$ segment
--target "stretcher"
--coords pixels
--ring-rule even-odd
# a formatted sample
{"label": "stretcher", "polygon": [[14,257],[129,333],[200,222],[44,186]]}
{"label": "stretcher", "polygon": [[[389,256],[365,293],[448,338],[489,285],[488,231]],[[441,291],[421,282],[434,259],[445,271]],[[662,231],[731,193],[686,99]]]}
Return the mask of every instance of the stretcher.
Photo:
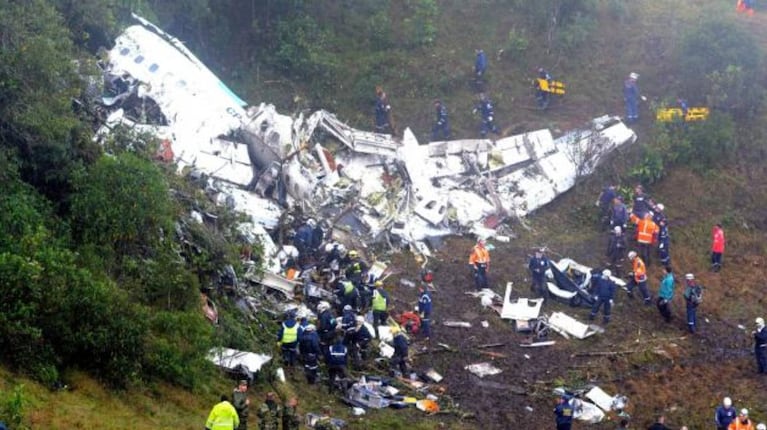
{"label": "stretcher", "polygon": [[559,81],[549,80],[541,78],[536,78],[536,87],[542,91],[554,94],[560,95],[564,95],[566,92],[566,87],[564,83]]}
{"label": "stretcher", "polygon": [[[659,109],[656,113],[656,120],[660,122],[671,122],[683,118],[683,112],[681,108],[665,108],[663,109]],[[684,117],[685,122],[706,120],[709,115],[709,109],[705,107],[693,107],[688,109],[687,113]]]}

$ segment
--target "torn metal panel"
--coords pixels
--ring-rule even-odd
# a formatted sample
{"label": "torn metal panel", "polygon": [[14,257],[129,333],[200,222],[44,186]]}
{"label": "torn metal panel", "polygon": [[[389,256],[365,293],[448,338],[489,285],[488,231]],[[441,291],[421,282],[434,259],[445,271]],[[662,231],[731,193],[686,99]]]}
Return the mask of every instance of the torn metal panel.
{"label": "torn metal panel", "polygon": [[498,374],[502,372],[502,370],[494,366],[488,362],[484,362],[482,363],[477,363],[465,366],[465,369],[471,373],[481,378]]}
{"label": "torn metal panel", "polygon": [[209,351],[207,358],[216,365],[227,370],[236,372],[242,371],[248,374],[249,379],[253,379],[253,375],[259,371],[264,365],[270,361],[272,357],[268,355],[236,350],[228,348],[214,348]]}
{"label": "torn metal panel", "polygon": [[297,292],[302,291],[302,283],[290,280],[274,273],[265,272],[262,277],[248,277],[249,280],[256,282],[264,286],[282,293],[290,300],[294,299]]}
{"label": "torn metal panel", "polygon": [[591,424],[595,424],[601,422],[605,417],[605,413],[598,407],[592,403],[579,398],[574,398],[569,401],[572,402],[573,410],[573,417],[578,420]]}
{"label": "torn metal panel", "polygon": [[561,312],[554,312],[548,319],[548,325],[556,330],[554,331],[561,331],[566,333],[579,339],[584,339],[605,330],[595,325],[587,325],[576,320],[568,315]]}
{"label": "torn metal panel", "polygon": [[605,412],[608,412],[614,409],[619,409],[614,406],[620,403],[621,409],[626,406],[622,401],[624,396],[611,396],[599,387],[595,386],[584,395],[588,399],[594,403]]}
{"label": "torn metal panel", "polygon": [[503,307],[501,313],[501,318],[515,320],[529,320],[537,318],[540,314],[541,308],[544,301],[542,298],[536,299],[520,298],[512,302],[509,297],[511,286],[507,283],[506,295],[505,295]]}

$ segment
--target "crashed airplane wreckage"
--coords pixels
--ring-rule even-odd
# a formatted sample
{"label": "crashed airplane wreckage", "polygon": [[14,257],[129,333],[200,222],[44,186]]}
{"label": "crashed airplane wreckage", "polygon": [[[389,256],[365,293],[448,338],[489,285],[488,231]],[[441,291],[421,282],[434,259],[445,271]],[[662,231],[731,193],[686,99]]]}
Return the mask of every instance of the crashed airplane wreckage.
{"label": "crashed airplane wreckage", "polygon": [[[142,18],[134,15],[139,24],[127,28],[117,39],[104,66],[105,81],[113,93],[100,101],[107,111],[107,119],[96,135],[100,140],[120,125],[161,138],[166,159],[174,161],[180,170],[188,168],[215,180],[223,201],[252,216],[251,232],[263,240],[266,252],[274,256],[278,252],[265,230],[275,229],[283,212],[297,207],[302,213],[331,221],[334,227],[343,226],[355,236],[370,240],[387,239],[415,245],[421,252],[429,253],[423,241],[430,237],[471,232],[485,237],[495,235],[494,229],[508,216],[521,217],[542,206],[572,187],[580,176],[590,174],[605,155],[621,145],[634,142],[637,136],[616,117],[605,116],[594,119],[586,128],[569,132],[556,139],[547,128],[496,140],[470,139],[436,142],[420,145],[411,129],[406,129],[402,138],[357,130],[341,122],[331,113],[321,110],[307,117],[280,115],[272,105],[247,106],[178,40]],[[273,260],[266,270],[277,273],[279,265]]]}

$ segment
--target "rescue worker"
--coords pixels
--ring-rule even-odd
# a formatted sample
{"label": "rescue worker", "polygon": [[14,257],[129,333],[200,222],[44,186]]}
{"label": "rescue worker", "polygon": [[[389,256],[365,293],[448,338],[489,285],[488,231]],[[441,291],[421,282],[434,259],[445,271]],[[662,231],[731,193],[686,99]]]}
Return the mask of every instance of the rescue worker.
{"label": "rescue worker", "polygon": [[300,416],[297,409],[298,401],[296,397],[291,397],[285,404],[283,409],[282,420],[282,430],[298,430],[300,426],[301,420]]}
{"label": "rescue worker", "polygon": [[304,263],[310,253],[313,233],[313,228],[308,221],[298,227],[293,238],[293,244],[299,252],[299,260]]}
{"label": "rescue worker", "polygon": [[441,134],[443,140],[448,140],[451,136],[447,109],[445,105],[441,100],[438,99],[433,102],[436,114],[436,122],[433,128],[431,137],[433,141],[438,139]]}
{"label": "rescue worker", "polygon": [[469,258],[469,264],[472,268],[474,276],[476,290],[480,290],[485,288],[489,288],[488,276],[490,259],[489,252],[485,247],[485,240],[480,238],[477,243],[473,248]]}
{"label": "rescue worker", "polygon": [[736,408],[732,405],[732,401],[730,397],[724,397],[722,404],[717,407],[715,411],[715,423],[718,430],[727,430],[730,424],[736,419],[737,413]]}
{"label": "rescue worker", "polygon": [[680,119],[683,123],[685,120],[689,110],[689,106],[686,100],[680,97],[677,98],[677,103],[679,107],[682,112],[682,115]]}
{"label": "rescue worker", "polygon": [[658,256],[662,264],[666,267],[670,265],[670,239],[668,227],[667,222],[665,218],[660,219],[658,226]]}
{"label": "rescue worker", "polygon": [[571,403],[569,398],[566,396],[562,396],[558,399],[558,403],[554,410],[556,427],[557,430],[571,430],[572,424],[574,409]]}
{"label": "rescue worker", "polygon": [[763,374],[767,373],[767,329],[765,329],[765,322],[763,318],[759,317],[755,321],[756,329],[752,333],[754,337],[754,349],[757,365],[758,373]]}
{"label": "rescue worker", "polygon": [[711,270],[715,272],[719,272],[722,265],[722,259],[725,247],[725,235],[721,223],[717,223],[712,230],[711,264],[712,264]]}
{"label": "rescue worker", "polygon": [[258,411],[259,425],[260,430],[278,430],[281,417],[282,408],[277,402],[275,393],[269,391],[266,395],[264,403],[262,403]]}
{"label": "rescue worker", "polygon": [[346,249],[344,245],[336,241],[333,241],[325,245],[325,255],[324,264],[331,269],[332,272],[337,275],[339,272],[340,265],[344,255],[346,254]]}
{"label": "rescue worker", "polygon": [[596,204],[600,211],[600,221],[603,228],[606,226],[610,219],[614,200],[618,196],[616,186],[611,184],[605,187],[604,187],[597,200]]}
{"label": "rescue worker", "polygon": [[638,73],[632,72],[624,82],[623,88],[623,92],[626,114],[626,122],[630,124],[635,122],[639,119],[638,108],[638,104],[640,96],[637,81],[639,77]]}
{"label": "rescue worker", "polygon": [[355,320],[355,326],[350,332],[347,338],[348,340],[347,347],[352,359],[352,365],[355,370],[360,370],[364,361],[366,361],[368,356],[369,345],[372,339],[372,335],[365,324],[365,320],[363,316],[357,316]]}
{"label": "rescue worker", "polygon": [[378,133],[392,133],[393,129],[391,125],[391,105],[389,104],[388,97],[381,87],[377,85],[376,90],[375,113],[375,131]]}
{"label": "rescue worker", "polygon": [[475,66],[474,68],[477,81],[482,80],[484,76],[487,69],[488,64],[486,55],[483,49],[478,49],[474,51],[476,55],[475,60]]}
{"label": "rescue worker", "polygon": [[673,274],[673,269],[669,266],[664,266],[665,274],[660,284],[657,301],[657,308],[664,319],[668,324],[672,318],[670,307],[670,303],[673,298],[676,285],[675,284],[675,280]]}
{"label": "rescue worker", "polygon": [[545,90],[541,85],[540,80],[548,81],[548,88],[551,88],[551,82],[553,79],[551,75],[543,68],[539,67],[537,71],[537,76],[539,78],[535,80],[536,94],[536,98],[538,105],[541,110],[544,110],[548,107],[550,99],[550,92]]}
{"label": "rescue worker", "polygon": [[341,316],[341,329],[344,334],[344,344],[348,345],[349,343],[348,337],[351,336],[351,333],[354,329],[356,323],[357,315],[354,311],[350,305],[346,305]]}
{"label": "rescue worker", "polygon": [[310,244],[310,250],[312,255],[317,255],[318,251],[324,240],[325,233],[322,227],[314,219],[310,219],[306,222],[312,229],[311,239]]}
{"label": "rescue worker", "polygon": [[647,286],[647,277],[645,264],[635,251],[630,251],[628,254],[628,258],[632,264],[632,271],[629,275],[631,276],[631,280],[628,286],[628,296],[633,299],[633,288],[638,287],[643,297],[645,305],[651,305],[651,296]]}
{"label": "rescue worker", "polygon": [[342,274],[336,282],[336,288],[335,292],[338,299],[339,306],[341,311],[347,306],[351,307],[353,309],[357,309],[359,301],[359,291],[352,281],[348,279]]}
{"label": "rescue worker", "polygon": [[596,300],[592,308],[589,319],[594,320],[599,311],[600,307],[604,307],[603,314],[603,323],[606,324],[610,323],[611,311],[616,285],[610,278],[613,275],[609,269],[602,270],[602,275],[597,282],[596,295]]}
{"label": "rescue worker", "polygon": [[249,407],[250,401],[247,394],[248,388],[248,380],[240,380],[238,386],[233,390],[232,403],[237,413],[239,420],[238,430],[247,430],[247,424],[249,412]]}
{"label": "rescue worker", "polygon": [[316,383],[318,377],[319,359],[321,352],[319,336],[317,335],[315,324],[308,324],[300,341],[300,351],[304,368],[304,373],[308,384],[312,384]]}
{"label": "rescue worker", "polygon": [[631,219],[637,226],[636,237],[639,253],[643,260],[648,265],[650,265],[650,250],[658,235],[659,229],[652,219],[652,213],[648,211],[640,219],[632,214]]}
{"label": "rescue worker", "polygon": [[425,340],[429,340],[431,335],[430,328],[430,318],[432,310],[432,302],[431,295],[427,288],[423,285],[420,285],[418,289],[419,293],[418,304],[418,308],[421,319],[421,332]]}
{"label": "rescue worker", "polygon": [[662,415],[658,417],[656,422],[649,427],[648,430],[671,430],[670,428],[665,425],[665,416]]}
{"label": "rescue worker", "polygon": [[375,288],[373,292],[372,303],[372,308],[373,322],[376,338],[380,338],[378,326],[382,325],[386,325],[388,318],[388,304],[389,298],[388,294],[383,287],[383,281],[376,281],[374,285]]}
{"label": "rescue worker", "polygon": [[352,282],[357,289],[362,288],[363,280],[366,276],[370,266],[363,260],[361,258],[356,250],[350,250],[348,253],[348,259],[345,273],[347,278]]}
{"label": "rescue worker", "polygon": [[398,326],[392,326],[393,344],[394,350],[394,354],[391,359],[391,365],[394,370],[398,370],[403,375],[407,374],[408,344],[407,339]]}
{"label": "rescue worker", "polygon": [[686,288],[683,295],[686,301],[686,309],[688,329],[690,333],[695,333],[697,324],[697,308],[702,301],[702,288],[696,282],[693,273],[689,273],[685,275],[686,284]]}
{"label": "rescue worker", "polygon": [[748,415],[749,413],[748,409],[742,408],[738,417],[728,426],[728,430],[755,430],[753,422],[749,419]]}
{"label": "rescue worker", "polygon": [[329,376],[328,383],[329,393],[333,393],[335,386],[335,382],[336,378],[347,379],[347,365],[348,349],[344,344],[341,336],[338,336],[334,344],[330,346],[329,352],[328,371]]}
{"label": "rescue worker", "polygon": [[280,345],[282,354],[283,364],[288,367],[292,367],[295,363],[297,353],[298,339],[298,326],[293,312],[289,311],[286,315],[286,319],[281,325],[277,335],[277,339]]}
{"label": "rescue worker", "polygon": [[614,227],[619,225],[625,233],[628,224],[629,218],[629,213],[622,196],[618,195],[613,201],[612,206],[612,210],[610,214],[610,226]]}
{"label": "rescue worker", "polygon": [[333,340],[335,333],[335,328],[336,324],[335,319],[330,309],[330,306],[327,302],[323,301],[318,304],[317,309],[319,313],[318,318],[318,330],[320,345],[324,357],[327,363],[329,358],[328,353],[329,347]]}
{"label": "rescue worker", "polygon": [[635,187],[634,192],[634,198],[632,206],[631,213],[638,219],[642,219],[646,213],[650,211],[650,198],[645,192],[643,186],[640,184]]}
{"label": "rescue worker", "polygon": [[213,407],[209,415],[205,425],[205,430],[235,430],[240,424],[238,415],[236,410],[226,395],[221,395],[220,402]]}
{"label": "rescue worker", "polygon": [[625,236],[621,227],[616,225],[613,229],[613,231],[609,238],[607,250],[608,265],[614,272],[616,277],[621,277],[622,275],[624,257],[627,247]]}
{"label": "rescue worker", "polygon": [[661,220],[667,220],[664,210],[665,210],[665,206],[661,203],[658,203],[653,205],[651,209],[653,214],[653,221],[657,224],[659,224]]}
{"label": "rescue worker", "polygon": [[548,269],[550,264],[548,259],[544,253],[545,249],[541,248],[536,250],[534,256],[529,259],[528,268],[530,270],[532,283],[531,286],[531,291],[535,292],[544,298],[548,297],[548,289],[545,280],[545,273]]}
{"label": "rescue worker", "polygon": [[397,319],[397,321],[401,327],[404,327],[406,332],[413,336],[417,336],[420,331],[421,323],[421,319],[417,311],[417,305],[415,311],[407,311],[402,313]]}
{"label": "rescue worker", "polygon": [[497,135],[501,133],[500,132],[494,121],[494,108],[490,99],[483,93],[479,95],[479,100],[472,113],[480,113],[482,121],[480,129],[480,134],[483,139],[486,137],[488,132],[492,132]]}

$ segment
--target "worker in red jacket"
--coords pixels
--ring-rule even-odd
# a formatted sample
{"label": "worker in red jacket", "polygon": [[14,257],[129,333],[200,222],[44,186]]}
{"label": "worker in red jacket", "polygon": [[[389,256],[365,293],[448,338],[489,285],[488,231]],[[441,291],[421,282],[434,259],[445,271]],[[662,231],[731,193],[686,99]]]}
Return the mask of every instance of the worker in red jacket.
{"label": "worker in red jacket", "polygon": [[721,269],[722,263],[722,258],[725,247],[725,235],[721,223],[717,223],[712,230],[711,264],[712,264],[711,271],[717,272]]}

